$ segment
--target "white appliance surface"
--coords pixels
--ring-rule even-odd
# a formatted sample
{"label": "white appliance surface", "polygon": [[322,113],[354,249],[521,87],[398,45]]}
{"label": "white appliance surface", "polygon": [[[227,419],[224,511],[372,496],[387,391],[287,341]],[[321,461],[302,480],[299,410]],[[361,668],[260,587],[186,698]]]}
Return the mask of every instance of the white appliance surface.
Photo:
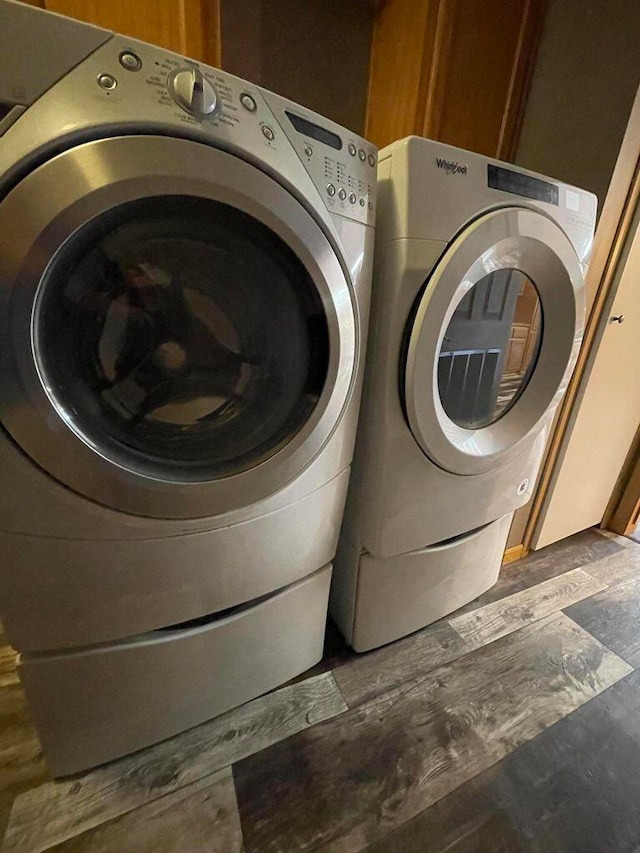
{"label": "white appliance surface", "polygon": [[551,422],[571,376],[582,337],[584,322],[584,281],[593,235],[597,200],[592,194],[499,161],[421,138],[409,137],[380,151],[378,174],[378,212],[371,324],[364,395],[353,470],[334,573],[330,609],[349,642],[360,651],[388,642],[446,615],[486,590],[497,578],[512,513],[531,498]]}

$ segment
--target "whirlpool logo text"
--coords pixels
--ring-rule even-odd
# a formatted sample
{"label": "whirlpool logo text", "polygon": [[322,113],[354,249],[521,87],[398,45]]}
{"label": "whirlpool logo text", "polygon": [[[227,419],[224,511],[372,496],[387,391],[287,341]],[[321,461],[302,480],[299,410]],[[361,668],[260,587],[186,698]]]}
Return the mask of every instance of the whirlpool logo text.
{"label": "whirlpool logo text", "polygon": [[448,174],[457,174],[466,175],[468,171],[468,167],[467,164],[462,164],[454,161],[450,161],[440,158],[436,158],[435,160],[437,167],[444,170]]}

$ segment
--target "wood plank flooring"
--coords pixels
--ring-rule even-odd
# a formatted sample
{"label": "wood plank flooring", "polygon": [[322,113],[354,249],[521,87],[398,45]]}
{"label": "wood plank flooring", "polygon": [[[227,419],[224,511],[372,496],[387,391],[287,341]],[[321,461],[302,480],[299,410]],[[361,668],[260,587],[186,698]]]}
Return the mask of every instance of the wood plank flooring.
{"label": "wood plank flooring", "polygon": [[9,818],[1,853],[116,853],[218,853],[320,850],[420,853],[517,851],[639,853],[640,841],[640,653],[640,546],[628,540],[590,530],[505,567],[493,590],[450,617],[390,646],[357,656],[330,630],[325,660],[305,677],[178,737],[81,776],[53,782],[48,777],[8,647],[0,650],[0,836]]}
{"label": "wood plank flooring", "polygon": [[331,674],[327,673],[269,694],[176,737],[68,781],[49,782],[18,797],[13,807],[2,853],[25,851],[36,853],[148,803],[202,778],[303,729],[341,712],[347,708]]}
{"label": "wood plank flooring", "polygon": [[357,852],[397,826],[401,825],[633,670],[562,614],[556,614],[524,628],[351,711],[236,764],[234,775],[247,853],[274,853],[281,850],[331,849]]}
{"label": "wood plank flooring", "polygon": [[598,638],[634,667],[640,668],[640,576],[620,584],[607,588],[582,605],[578,603],[567,609],[569,616]]}
{"label": "wood plank flooring", "polygon": [[586,566],[609,555],[619,554],[630,542],[626,538],[615,535],[607,536],[600,532],[589,530],[579,533],[559,543],[552,545],[537,552],[533,552],[523,559],[503,567],[497,583],[492,588],[458,612],[463,613],[531,587],[572,569]]}
{"label": "wood plank flooring", "polygon": [[579,568],[556,577],[473,611],[450,619],[449,624],[461,637],[474,647],[490,642],[513,632],[526,625],[541,619],[607,588],[607,586]]}
{"label": "wood plank flooring", "polygon": [[[370,848],[371,853],[443,853],[535,851],[541,853],[617,853],[636,850],[640,836],[640,722],[640,673],[636,671],[581,707],[486,771],[462,786]],[[625,728],[621,716],[634,721],[633,732]]]}
{"label": "wood plank flooring", "polygon": [[144,850],[166,853],[186,853],[190,851],[208,851],[212,853],[240,853],[242,849],[242,834],[237,809],[231,768],[227,767],[215,773],[161,797],[121,816],[49,849],[61,853],[119,853]]}

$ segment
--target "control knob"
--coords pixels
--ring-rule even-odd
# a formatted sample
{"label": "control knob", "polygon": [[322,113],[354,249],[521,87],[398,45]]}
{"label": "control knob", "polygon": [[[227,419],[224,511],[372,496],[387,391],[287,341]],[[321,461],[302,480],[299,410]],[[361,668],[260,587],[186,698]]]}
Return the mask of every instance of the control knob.
{"label": "control knob", "polygon": [[200,70],[194,66],[179,69],[172,74],[169,83],[169,90],[172,97],[181,108],[195,116],[212,117],[220,113],[220,103],[215,89],[204,76]]}

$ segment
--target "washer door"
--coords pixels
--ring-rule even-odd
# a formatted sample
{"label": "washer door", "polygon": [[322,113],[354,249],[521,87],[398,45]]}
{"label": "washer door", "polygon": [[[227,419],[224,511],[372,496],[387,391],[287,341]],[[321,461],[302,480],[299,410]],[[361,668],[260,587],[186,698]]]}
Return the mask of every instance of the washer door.
{"label": "washer door", "polygon": [[123,137],[92,142],[67,151],[33,171],[0,204],[0,262],[2,346],[0,411],[3,423],[18,444],[48,472],[81,494],[117,509],[158,517],[188,517],[226,512],[275,492],[309,464],[334,430],[350,392],[356,360],[356,325],[350,286],[326,235],[304,207],[277,182],[237,157],[192,141],[162,137]]}
{"label": "washer door", "polygon": [[412,433],[423,451],[439,466],[454,473],[466,475],[480,473],[510,461],[533,436],[548,410],[559,401],[569,380],[582,338],[584,319],[583,273],[573,247],[562,230],[543,214],[528,209],[510,208],[497,210],[480,217],[453,242],[436,267],[419,298],[408,332],[404,368],[402,372],[405,411]]}

